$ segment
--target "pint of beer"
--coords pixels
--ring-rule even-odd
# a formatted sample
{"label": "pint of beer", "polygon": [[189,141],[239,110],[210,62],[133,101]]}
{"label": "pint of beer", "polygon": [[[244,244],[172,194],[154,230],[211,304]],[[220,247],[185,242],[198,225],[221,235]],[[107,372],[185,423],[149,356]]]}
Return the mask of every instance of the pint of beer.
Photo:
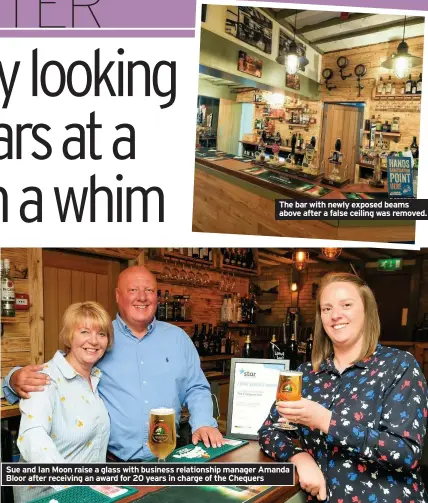
{"label": "pint of beer", "polygon": [[[284,401],[296,401],[301,399],[302,389],[302,372],[294,371],[281,371],[280,373],[277,390],[276,400],[277,402]],[[272,426],[276,429],[286,431],[296,430],[298,427],[286,420],[285,422],[275,423]]]}
{"label": "pint of beer", "polygon": [[168,408],[158,408],[156,409],[151,409],[150,414],[148,445],[151,451],[158,459],[158,461],[164,461],[167,456],[172,453],[176,446],[176,436],[175,413],[174,409]]}
{"label": "pint of beer", "polygon": [[295,371],[281,371],[280,374],[278,383],[276,401],[296,401],[301,399],[302,387],[302,377],[303,373]]}

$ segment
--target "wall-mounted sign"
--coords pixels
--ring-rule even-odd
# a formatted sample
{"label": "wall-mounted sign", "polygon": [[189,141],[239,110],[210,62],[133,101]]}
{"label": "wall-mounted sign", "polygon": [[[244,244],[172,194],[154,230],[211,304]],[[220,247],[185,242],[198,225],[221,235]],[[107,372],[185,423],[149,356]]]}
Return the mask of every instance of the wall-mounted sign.
{"label": "wall-mounted sign", "polygon": [[261,59],[254,57],[248,56],[245,51],[239,51],[238,62],[238,70],[256,77],[261,78],[262,76],[262,71],[263,63]]}
{"label": "wall-mounted sign", "polygon": [[272,21],[255,8],[249,7],[240,7],[228,6],[227,10],[225,32],[250,45],[255,47],[264,52],[270,54],[272,51]]}
{"label": "wall-mounted sign", "polygon": [[391,271],[402,270],[403,260],[402,258],[389,258],[387,259],[379,259],[378,262],[378,270],[381,271]]}
{"label": "wall-mounted sign", "polygon": [[388,191],[389,197],[413,197],[413,189],[412,166],[411,157],[404,157],[388,156],[387,159],[388,183]]}
{"label": "wall-mounted sign", "polygon": [[286,79],[285,84],[286,86],[295,90],[300,90],[300,77],[297,73],[295,74],[290,74],[286,71]]}

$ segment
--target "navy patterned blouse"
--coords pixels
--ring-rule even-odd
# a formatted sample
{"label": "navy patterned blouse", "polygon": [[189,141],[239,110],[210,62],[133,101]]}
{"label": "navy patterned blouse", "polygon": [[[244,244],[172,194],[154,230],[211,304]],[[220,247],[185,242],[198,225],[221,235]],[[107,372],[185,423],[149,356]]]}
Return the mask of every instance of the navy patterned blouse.
{"label": "navy patterned blouse", "polygon": [[[356,363],[339,374],[331,357],[322,363],[318,372],[314,372],[310,361],[299,368],[303,373],[303,384],[302,397],[316,401],[333,412],[327,435],[300,424],[297,432],[280,432],[270,426],[280,418],[274,403],[259,433],[259,442],[265,454],[279,461],[285,461],[298,452],[306,451],[313,457],[324,474],[327,484],[327,501],[333,503],[428,503],[428,497],[420,477],[418,463],[422,453],[422,445],[426,429],[427,415],[427,388],[426,381],[415,359],[410,353],[379,345],[370,358]],[[292,440],[293,436],[300,439],[300,448]],[[308,496],[308,501],[316,501],[316,497]]]}

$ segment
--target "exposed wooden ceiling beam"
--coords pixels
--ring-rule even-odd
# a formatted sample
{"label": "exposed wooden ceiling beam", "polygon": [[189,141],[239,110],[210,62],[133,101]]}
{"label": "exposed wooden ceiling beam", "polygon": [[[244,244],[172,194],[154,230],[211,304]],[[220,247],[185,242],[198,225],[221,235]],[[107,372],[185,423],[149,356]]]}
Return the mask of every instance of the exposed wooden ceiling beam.
{"label": "exposed wooden ceiling beam", "polygon": [[[388,23],[384,23],[379,25],[352,31],[347,32],[326,37],[322,37],[311,41],[312,44],[320,45],[328,43],[362,36],[380,32],[393,28],[403,26],[404,22],[403,19],[399,21],[395,21]],[[424,24],[425,18],[423,17],[411,17],[406,20],[406,27],[419,24]]]}
{"label": "exposed wooden ceiling beam", "polygon": [[297,13],[298,14],[302,12],[304,12],[304,10],[286,9],[282,9],[276,12],[272,10],[273,13],[275,17],[275,19],[283,19],[288,17],[293,16]]}
{"label": "exposed wooden ceiling beam", "polygon": [[342,19],[338,16],[315,24],[306,25],[300,28],[296,32],[297,34],[301,34],[321,29],[328,28],[354,21],[366,18],[376,14],[360,13],[351,13],[347,19]]}

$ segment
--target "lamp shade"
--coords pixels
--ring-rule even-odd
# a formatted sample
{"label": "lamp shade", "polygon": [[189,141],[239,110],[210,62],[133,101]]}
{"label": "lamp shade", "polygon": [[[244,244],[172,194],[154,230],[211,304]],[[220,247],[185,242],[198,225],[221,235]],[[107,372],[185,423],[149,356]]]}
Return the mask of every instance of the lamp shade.
{"label": "lamp shade", "polygon": [[422,58],[409,54],[408,49],[408,45],[404,40],[398,45],[396,53],[389,58],[381,64],[382,67],[394,71],[395,75],[399,78],[403,78],[409,74],[412,67],[414,66],[418,66],[422,64]]}
{"label": "lamp shade", "polygon": [[293,42],[292,40],[289,47],[289,51],[287,55],[287,73],[292,74],[296,74],[297,71],[299,66],[299,58],[297,54],[297,45],[294,40]]}

